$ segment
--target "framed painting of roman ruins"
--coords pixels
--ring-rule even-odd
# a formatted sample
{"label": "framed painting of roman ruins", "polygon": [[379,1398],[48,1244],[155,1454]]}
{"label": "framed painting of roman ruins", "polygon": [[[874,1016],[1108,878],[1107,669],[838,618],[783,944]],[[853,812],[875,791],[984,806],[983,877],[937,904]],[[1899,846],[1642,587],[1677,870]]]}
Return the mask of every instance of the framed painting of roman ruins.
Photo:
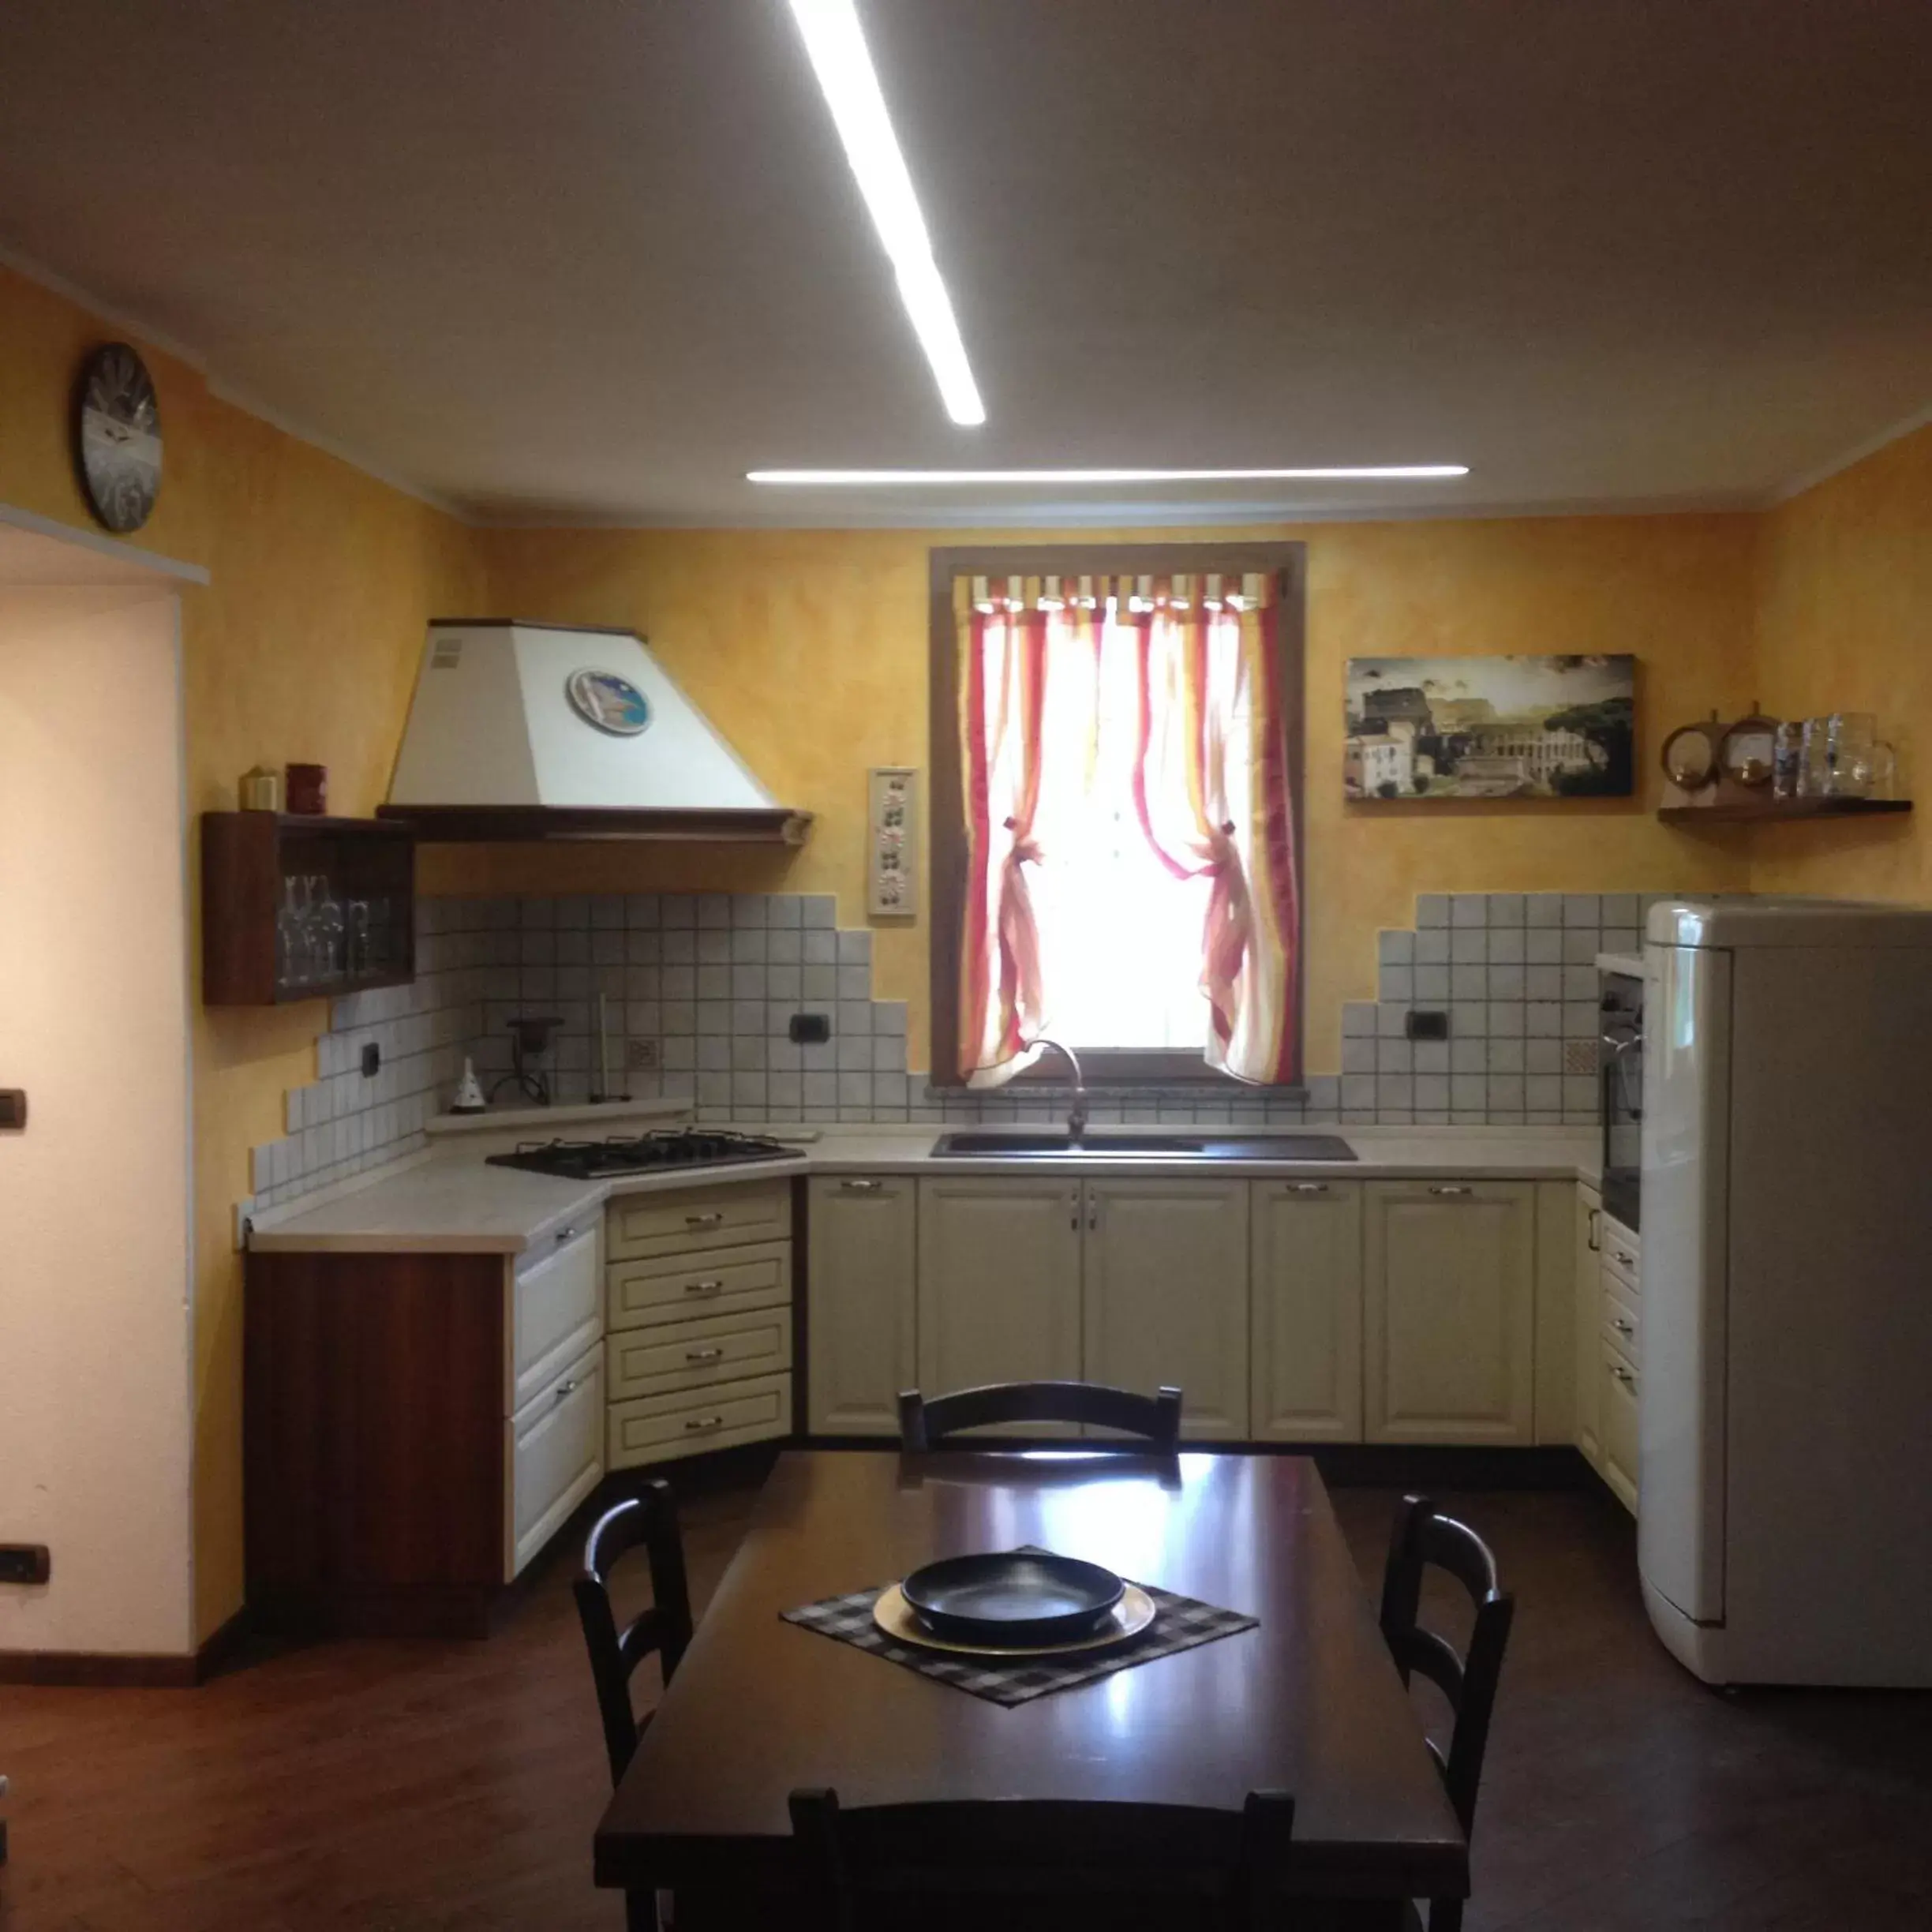
{"label": "framed painting of roman ruins", "polygon": [[1614,655],[1354,657],[1347,664],[1343,769],[1345,798],[1351,801],[1629,797],[1634,794],[1634,656]]}

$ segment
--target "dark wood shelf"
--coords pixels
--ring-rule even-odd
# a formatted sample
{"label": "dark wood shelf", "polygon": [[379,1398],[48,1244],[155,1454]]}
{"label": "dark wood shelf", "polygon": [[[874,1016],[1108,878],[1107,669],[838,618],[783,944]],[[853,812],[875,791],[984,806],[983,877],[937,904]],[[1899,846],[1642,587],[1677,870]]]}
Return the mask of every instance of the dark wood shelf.
{"label": "dark wood shelf", "polygon": [[[201,823],[204,1003],[212,1005],[268,1005],[324,998],[410,983],[414,977],[414,836],[408,825],[322,815],[241,811],[204,813]],[[344,914],[345,971],[322,978],[292,983],[282,978],[278,957],[278,915],[289,879],[321,875]],[[359,934],[352,908],[365,908]]]}
{"label": "dark wood shelf", "polygon": [[1911,811],[1911,801],[1899,799],[1802,798],[1786,799],[1748,797],[1724,799],[1709,806],[1679,806],[1660,807],[1657,815],[1662,822],[1679,826],[1747,824],[1899,814]]}

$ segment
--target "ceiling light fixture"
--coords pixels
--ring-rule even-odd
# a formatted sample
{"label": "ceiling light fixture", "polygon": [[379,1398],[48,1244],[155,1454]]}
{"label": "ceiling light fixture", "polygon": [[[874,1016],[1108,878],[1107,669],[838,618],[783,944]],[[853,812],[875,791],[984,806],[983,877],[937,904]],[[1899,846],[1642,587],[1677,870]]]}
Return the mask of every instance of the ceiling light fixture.
{"label": "ceiling light fixture", "polygon": [[971,370],[948,292],[934,259],[930,240],[852,0],[789,0],[812,66],[880,239],[893,264],[901,300],[931,369],[949,416],[955,424],[970,427],[984,423],[987,414]]}
{"label": "ceiling light fixture", "polygon": [[1469,466],[1458,464],[1225,469],[1120,468],[978,470],[852,469],[754,470],[747,473],[747,480],[755,484],[808,487],[972,485],[1066,485],[1271,481],[1443,481],[1467,476]]}

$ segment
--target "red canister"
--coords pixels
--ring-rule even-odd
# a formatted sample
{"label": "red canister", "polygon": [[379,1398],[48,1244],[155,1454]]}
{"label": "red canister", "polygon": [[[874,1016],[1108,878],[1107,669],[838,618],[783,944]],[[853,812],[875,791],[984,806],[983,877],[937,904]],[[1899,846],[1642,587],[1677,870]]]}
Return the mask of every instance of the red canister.
{"label": "red canister", "polygon": [[307,815],[322,815],[327,812],[327,767],[318,764],[290,763],[286,769],[286,807],[290,813]]}

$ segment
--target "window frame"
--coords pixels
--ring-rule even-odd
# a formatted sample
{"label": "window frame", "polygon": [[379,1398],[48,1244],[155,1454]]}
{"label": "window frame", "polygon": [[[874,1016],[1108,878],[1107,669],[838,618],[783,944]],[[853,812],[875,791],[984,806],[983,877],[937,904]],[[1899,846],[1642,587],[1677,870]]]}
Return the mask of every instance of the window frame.
{"label": "window frame", "polygon": [[[1285,724],[1285,754],[1292,811],[1297,895],[1294,945],[1304,967],[1306,902],[1305,824],[1306,545],[1301,541],[1073,545],[1061,544],[933,548],[929,552],[930,900],[930,1084],[937,1088],[965,1089],[959,1071],[960,957],[968,861],[958,717],[960,693],[955,584],[960,578],[1268,575],[1275,578],[1282,689],[1295,700]],[[1151,1049],[1095,1049],[1081,1051],[1082,1069],[1089,1087],[1145,1087],[1222,1081],[1243,1086],[1208,1065],[1198,1052]],[[1294,1080],[1262,1090],[1282,1096],[1305,1091],[1305,969],[1297,972],[1293,1026]],[[1050,1057],[1013,1082],[1065,1085],[1065,1069]]]}

